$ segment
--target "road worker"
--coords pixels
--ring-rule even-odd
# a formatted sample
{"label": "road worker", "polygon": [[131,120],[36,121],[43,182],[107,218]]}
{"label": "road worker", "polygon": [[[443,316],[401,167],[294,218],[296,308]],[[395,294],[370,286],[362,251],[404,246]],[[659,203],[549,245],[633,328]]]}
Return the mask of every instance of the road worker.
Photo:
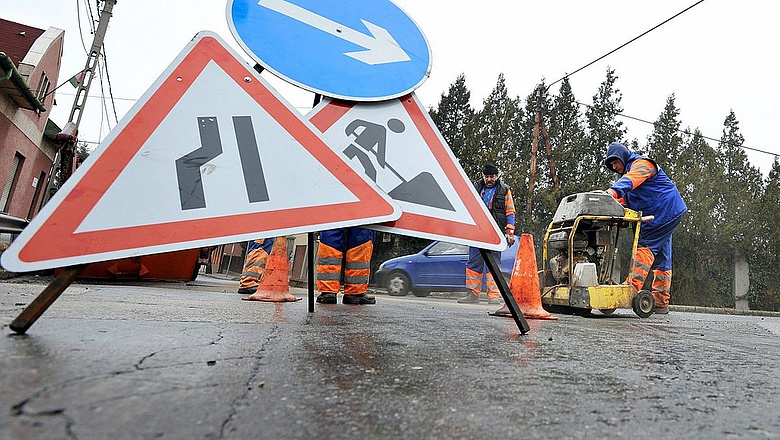
{"label": "road worker", "polygon": [[[509,246],[513,245],[515,240],[515,209],[511,189],[500,180],[498,167],[488,163],[483,166],[483,178],[474,184],[480,196],[501,230],[504,231]],[[469,247],[469,259],[466,266],[466,287],[468,291],[466,296],[457,300],[458,303],[473,304],[478,304],[484,275],[486,274],[488,304],[501,304],[500,293],[495,281],[487,269],[479,248]],[[496,261],[500,261],[500,252],[492,251],[496,257]]]}
{"label": "road worker", "polygon": [[367,293],[370,271],[370,263],[373,251],[373,242],[375,234],[373,230],[356,227],[329,230],[320,232],[320,241],[317,253],[317,289],[320,293],[315,301],[325,304],[335,304],[341,287],[341,281],[342,263],[344,263],[344,295],[342,299],[342,304],[375,304],[375,297]]}
{"label": "road worker", "polygon": [[651,270],[653,274],[652,293],[655,299],[654,314],[668,314],[672,273],[672,236],[675,229],[680,223],[687,208],[677,187],[655,161],[630,150],[622,144],[615,142],[608,146],[606,157],[603,163],[608,169],[620,175],[620,178],[606,191],[626,207],[641,212],[643,216],[653,215],[653,219],[641,225],[640,233],[633,271],[630,275],[632,285],[637,291],[642,289],[648,275]]}
{"label": "road worker", "polygon": [[266,265],[268,261],[271,250],[276,238],[270,238],[266,239],[258,239],[247,242],[247,251],[241,276],[238,292],[240,294],[251,294],[255,293],[265,272]]}

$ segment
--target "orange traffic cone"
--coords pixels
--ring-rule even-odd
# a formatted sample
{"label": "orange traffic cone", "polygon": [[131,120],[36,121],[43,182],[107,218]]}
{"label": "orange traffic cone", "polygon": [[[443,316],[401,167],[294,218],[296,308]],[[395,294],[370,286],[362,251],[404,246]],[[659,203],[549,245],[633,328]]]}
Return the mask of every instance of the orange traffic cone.
{"label": "orange traffic cone", "polygon": [[289,293],[289,280],[287,250],[287,241],[286,237],[277,237],[273,246],[267,262],[265,272],[259,284],[256,292],[242,299],[250,301],[281,302],[291,302],[300,300],[303,298],[297,298]]}
{"label": "orange traffic cone", "polygon": [[517,254],[510,281],[510,290],[524,317],[528,319],[544,319],[555,320],[558,319],[543,309],[541,302],[541,296],[533,237],[531,234],[522,234],[520,238]]}

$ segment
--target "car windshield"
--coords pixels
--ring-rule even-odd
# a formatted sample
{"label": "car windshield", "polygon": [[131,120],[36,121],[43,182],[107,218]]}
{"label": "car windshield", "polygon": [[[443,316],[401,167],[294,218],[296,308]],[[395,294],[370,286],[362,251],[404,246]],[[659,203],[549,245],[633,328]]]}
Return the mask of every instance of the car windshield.
{"label": "car windshield", "polygon": [[468,246],[460,244],[456,244],[444,242],[438,242],[433,246],[425,253],[428,255],[463,255],[468,254]]}

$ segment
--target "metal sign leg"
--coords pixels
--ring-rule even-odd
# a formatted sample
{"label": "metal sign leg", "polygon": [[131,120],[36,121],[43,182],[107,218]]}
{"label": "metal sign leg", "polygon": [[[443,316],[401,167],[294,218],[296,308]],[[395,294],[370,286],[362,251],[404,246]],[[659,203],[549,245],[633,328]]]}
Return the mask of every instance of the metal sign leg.
{"label": "metal sign leg", "polygon": [[315,294],[314,296],[315,274],[315,266],[316,264],[314,254],[315,241],[313,232],[309,232],[307,235],[307,263],[308,305],[308,312],[313,314],[314,310]]}
{"label": "metal sign leg", "polygon": [[480,252],[490,272],[493,277],[500,292],[518,328],[522,334],[526,334],[530,329],[529,325],[522,314],[501,272],[499,263],[494,254],[487,250],[479,248]]}
{"label": "metal sign leg", "polygon": [[84,264],[65,268],[22,312],[9,326],[13,331],[19,334],[24,334],[33,324],[51,305],[78,276],[88,265]]}

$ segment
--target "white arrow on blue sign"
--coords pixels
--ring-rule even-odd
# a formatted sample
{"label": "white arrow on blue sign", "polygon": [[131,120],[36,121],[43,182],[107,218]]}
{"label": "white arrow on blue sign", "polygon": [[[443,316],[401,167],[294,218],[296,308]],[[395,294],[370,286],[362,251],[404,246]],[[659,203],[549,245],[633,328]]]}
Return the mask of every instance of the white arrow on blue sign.
{"label": "white arrow on blue sign", "polygon": [[430,74],[431,54],[429,46],[422,32],[413,20],[389,0],[229,0],[227,4],[227,18],[232,34],[245,51],[264,68],[285,80],[312,92],[335,98],[357,101],[376,101],[395,98],[409,93],[421,85]]}

